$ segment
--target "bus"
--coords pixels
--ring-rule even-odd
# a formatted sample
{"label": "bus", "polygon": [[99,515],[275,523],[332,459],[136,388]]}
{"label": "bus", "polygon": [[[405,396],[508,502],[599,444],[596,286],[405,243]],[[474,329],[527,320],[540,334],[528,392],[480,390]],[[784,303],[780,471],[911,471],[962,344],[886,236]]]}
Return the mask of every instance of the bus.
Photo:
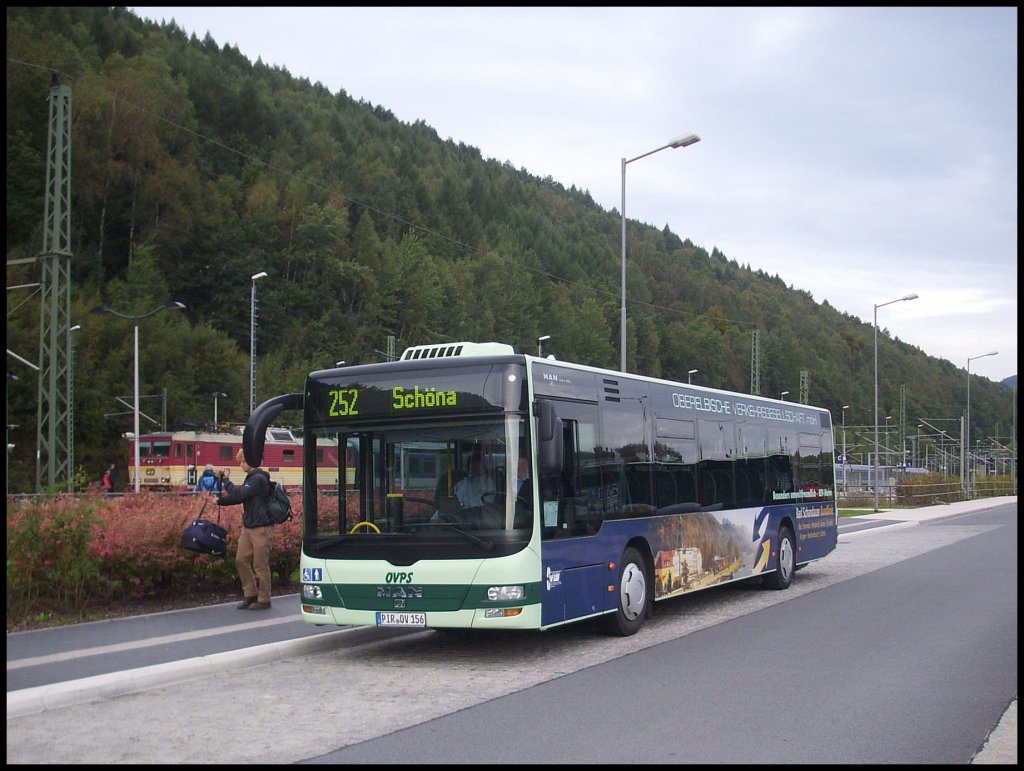
{"label": "bus", "polygon": [[[237,471],[236,455],[242,444],[244,426],[240,425],[223,430],[202,429],[155,432],[141,435],[139,445],[140,489],[161,492],[192,492],[205,465],[210,464],[218,470],[227,469],[229,473]],[[303,443],[289,427],[270,426],[265,429],[265,469],[289,490],[300,489],[302,484]],[[322,489],[338,490],[338,481],[332,470],[337,468],[337,443],[324,439],[317,444],[318,464],[321,470],[317,477],[317,485]],[[134,486],[135,470],[135,445],[131,439],[127,464],[129,484]],[[347,448],[349,456],[347,465],[354,470],[354,445]],[[347,481],[351,485],[355,479],[351,475]]]}
{"label": "bus", "polygon": [[[787,589],[797,570],[835,550],[838,535],[832,419],[826,409],[521,354],[505,343],[462,343],[409,347],[397,360],[314,371],[306,379],[304,392],[272,397],[252,411],[242,442],[249,464],[262,462],[264,427],[285,410],[301,411],[305,445],[300,607],[303,621],[316,625],[491,630],[543,630],[591,618],[611,635],[634,635],[651,615],[654,603],[735,581],[754,580],[770,588]],[[319,440],[356,444],[355,467],[330,468],[334,477],[354,480],[335,496],[318,495],[314,483],[326,463],[309,449]],[[463,506],[457,489],[471,455],[481,457],[495,487],[477,506]]]}

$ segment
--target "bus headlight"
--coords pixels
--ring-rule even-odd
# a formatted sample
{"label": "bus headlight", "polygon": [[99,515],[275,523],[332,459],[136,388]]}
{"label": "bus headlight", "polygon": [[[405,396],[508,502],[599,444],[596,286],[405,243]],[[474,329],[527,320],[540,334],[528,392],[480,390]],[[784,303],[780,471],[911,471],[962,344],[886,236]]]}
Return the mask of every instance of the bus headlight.
{"label": "bus headlight", "polygon": [[524,599],[525,595],[525,587],[522,585],[509,585],[507,586],[493,586],[488,588],[487,593],[488,600],[493,601],[516,601]]}
{"label": "bus headlight", "polygon": [[302,589],[302,595],[304,599],[315,599],[319,600],[323,598],[321,587],[319,585],[307,584],[303,584]]}

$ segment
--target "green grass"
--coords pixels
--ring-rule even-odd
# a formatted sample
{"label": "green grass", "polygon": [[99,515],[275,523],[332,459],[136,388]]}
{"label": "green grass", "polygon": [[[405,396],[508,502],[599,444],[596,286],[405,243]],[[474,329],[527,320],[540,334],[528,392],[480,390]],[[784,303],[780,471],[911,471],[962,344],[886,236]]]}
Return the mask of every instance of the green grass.
{"label": "green grass", "polygon": [[[874,513],[874,506],[873,502],[864,506],[856,508],[839,508],[838,513],[840,518],[845,517],[856,516]],[[885,511],[909,509],[920,508],[916,506],[906,505],[902,503],[893,503],[879,502],[879,512]]]}
{"label": "green grass", "polygon": [[864,514],[873,513],[873,507],[866,509],[838,509],[839,518],[863,515]]}

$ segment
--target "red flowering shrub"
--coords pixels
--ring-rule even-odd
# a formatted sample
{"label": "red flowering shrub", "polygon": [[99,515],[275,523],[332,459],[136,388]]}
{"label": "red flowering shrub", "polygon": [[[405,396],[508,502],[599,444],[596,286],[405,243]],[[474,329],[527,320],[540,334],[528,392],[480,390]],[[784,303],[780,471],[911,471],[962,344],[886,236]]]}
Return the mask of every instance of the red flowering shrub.
{"label": "red flowering shrub", "polygon": [[82,498],[66,493],[43,499],[8,499],[7,514],[7,608],[9,617],[57,609],[80,608],[91,595],[100,589],[102,582],[98,561],[89,553],[90,534],[97,498]]}
{"label": "red flowering shrub", "polygon": [[[110,498],[92,490],[82,495],[64,494],[42,498],[7,498],[7,606],[9,619],[50,610],[81,611],[88,601],[138,599],[147,596],[184,595],[197,588],[233,590],[239,588],[234,559],[241,528],[242,505],[219,507],[211,497],[203,510],[203,497],[192,495],[169,495],[147,492]],[[288,583],[297,575],[302,535],[302,495],[292,495],[293,519],[275,527],[270,566],[277,582]],[[204,518],[218,522],[228,531],[228,555],[218,558],[187,551],[180,546],[181,534],[201,510]]]}
{"label": "red flowering shrub", "polygon": [[100,560],[103,574],[116,594],[136,599],[147,595],[187,591],[193,576],[193,555],[180,547],[180,534],[199,513],[199,499],[192,495],[165,495],[143,491],[138,495],[127,495],[104,500],[105,505],[98,510],[96,524],[93,529],[92,551]]}

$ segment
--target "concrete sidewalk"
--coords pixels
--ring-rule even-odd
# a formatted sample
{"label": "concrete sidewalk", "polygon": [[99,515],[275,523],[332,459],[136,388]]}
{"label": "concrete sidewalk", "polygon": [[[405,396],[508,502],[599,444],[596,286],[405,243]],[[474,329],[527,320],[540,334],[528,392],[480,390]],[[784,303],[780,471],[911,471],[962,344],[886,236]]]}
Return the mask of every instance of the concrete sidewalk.
{"label": "concrete sidewalk", "polygon": [[875,520],[879,519],[918,523],[924,521],[934,520],[969,512],[979,511],[1010,503],[1016,503],[1017,496],[1002,496],[1004,497],[983,498],[921,507],[912,509],[880,507],[879,513],[875,513],[872,509],[864,509],[865,513],[856,515],[856,519]]}

